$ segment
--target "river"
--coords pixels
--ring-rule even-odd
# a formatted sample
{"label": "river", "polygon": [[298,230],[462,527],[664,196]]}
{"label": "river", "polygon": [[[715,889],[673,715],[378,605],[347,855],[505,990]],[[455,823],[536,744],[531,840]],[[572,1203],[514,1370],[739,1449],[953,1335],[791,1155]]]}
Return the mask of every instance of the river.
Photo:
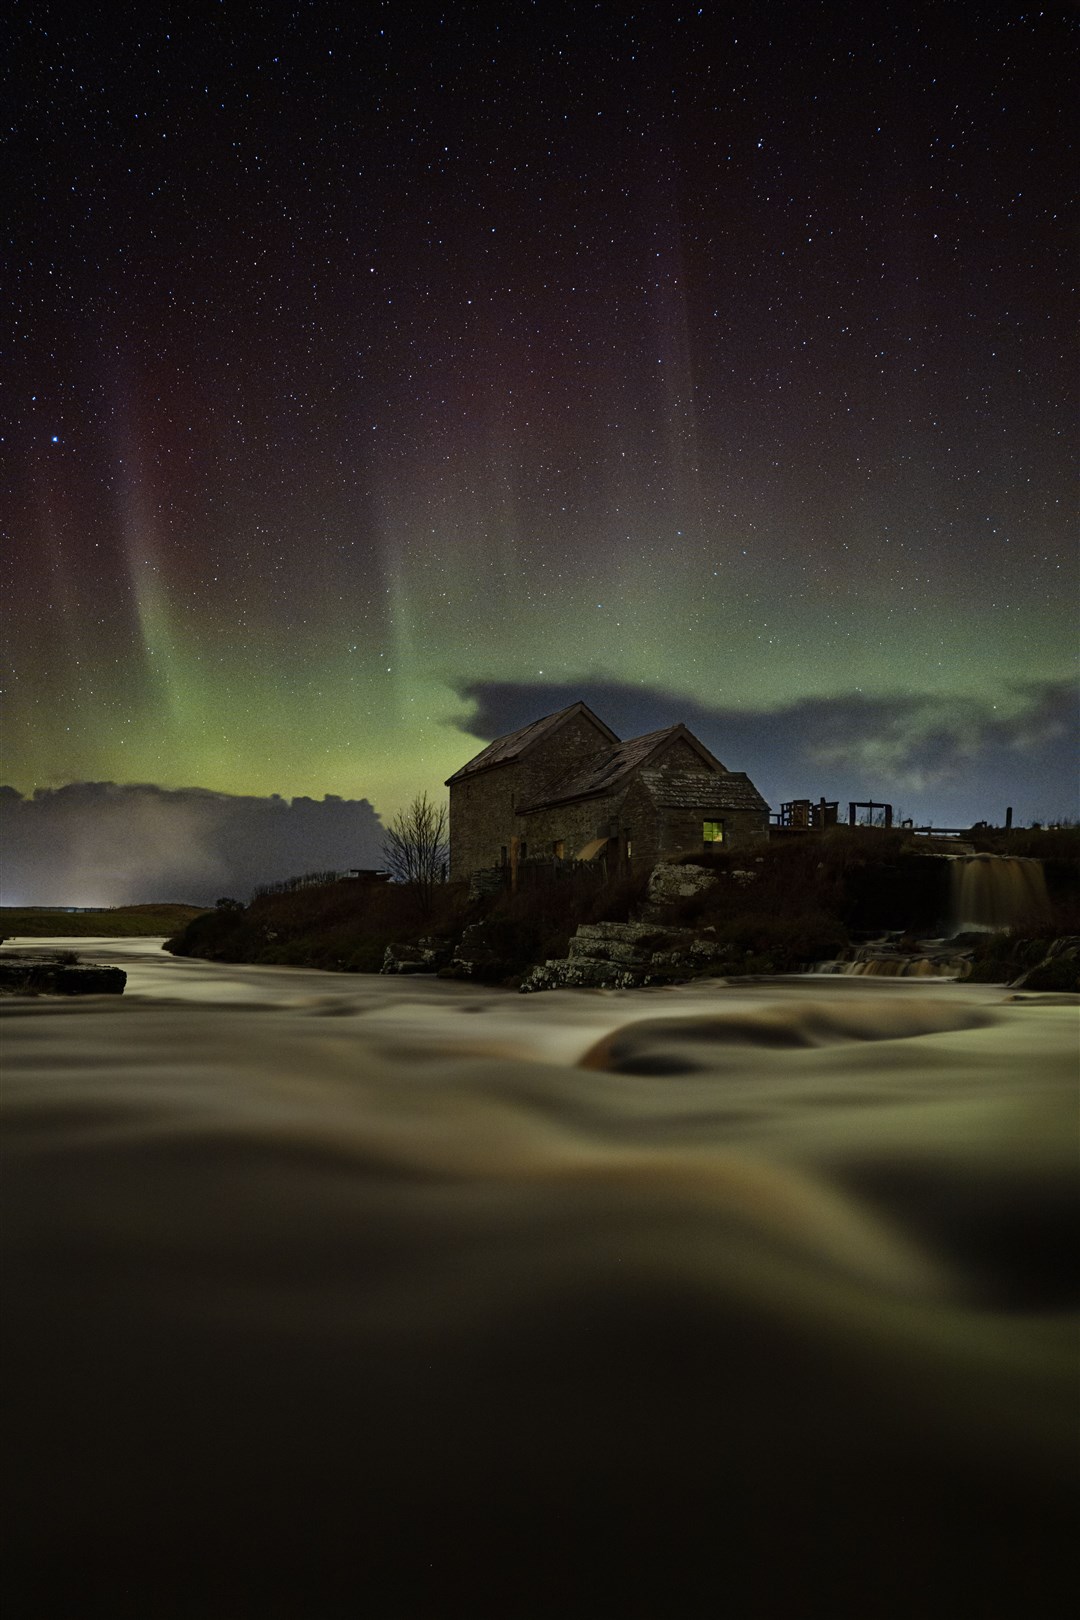
{"label": "river", "polygon": [[529,997],[430,979],[366,977],[173,960],[153,941],[32,941],[128,969],[123,998],[4,1000],[5,1527],[11,1616],[294,1620],[597,1617],[1012,1617],[1057,1613],[1062,1582],[1074,1588],[1077,999],[934,981],[811,977]]}

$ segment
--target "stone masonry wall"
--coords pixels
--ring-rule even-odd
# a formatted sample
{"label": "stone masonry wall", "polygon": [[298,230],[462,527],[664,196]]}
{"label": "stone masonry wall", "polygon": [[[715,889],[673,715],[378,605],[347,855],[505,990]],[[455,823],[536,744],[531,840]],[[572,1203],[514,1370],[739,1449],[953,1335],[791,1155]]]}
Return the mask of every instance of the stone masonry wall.
{"label": "stone masonry wall", "polygon": [[680,737],[675,739],[662,750],[649,758],[648,765],[649,769],[668,769],[682,771],[693,771],[706,774],[714,774],[712,768],[686,740]]}
{"label": "stone masonry wall", "polygon": [[608,745],[606,736],[586,716],[577,716],[563,724],[556,732],[534,744],[521,760],[491,767],[450,786],[450,877],[454,881],[467,879],[474,870],[500,865],[503,846],[509,854],[514,837],[531,838],[522,819],[516,815],[517,806],[537,798],[551,782],[575,766],[583,765]]}
{"label": "stone masonry wall", "polygon": [[768,815],[766,811],[717,811],[715,819],[706,810],[659,807],[639,782],[634,782],[626,795],[620,818],[623,837],[629,831],[632,844],[634,868],[654,865],[657,861],[681,854],[701,854],[704,848],[702,832],[704,819],[723,820],[725,833],[723,850],[737,850],[749,847],[767,837]]}
{"label": "stone masonry wall", "polygon": [[527,841],[529,855],[543,857],[552,853],[552,843],[561,839],[564,845],[564,858],[575,859],[584,847],[599,836],[607,836],[611,820],[617,816],[621,795],[595,797],[534,812],[517,818],[521,837]]}
{"label": "stone masonry wall", "polygon": [[542,796],[552,783],[574,768],[583,766],[609,745],[606,735],[586,716],[580,715],[564,723],[555,733],[535,744],[521,762],[520,790],[517,804],[528,803]]}
{"label": "stone masonry wall", "polygon": [[514,822],[514,804],[520,797],[520,764],[509,762],[450,785],[450,875],[452,881],[464,880],[477,869],[499,865],[501,846],[509,846]]}
{"label": "stone masonry wall", "polygon": [[[626,788],[624,783],[616,793],[558,805],[518,817],[520,836],[525,839],[530,856],[550,855],[554,842],[563,841],[565,859],[574,858],[582,848],[600,836],[607,836],[610,823],[626,820],[621,814]],[[650,761],[650,767],[689,770],[711,774],[709,766],[683,738],[676,738]],[[581,764],[590,756],[582,754]]]}
{"label": "stone masonry wall", "polygon": [[[703,822],[708,813],[699,809],[689,809],[660,807],[657,819],[657,858],[669,858],[677,854],[702,852],[704,848],[702,833]],[[717,848],[726,851],[741,850],[755,845],[767,837],[768,817],[766,812],[723,810],[714,819],[722,820],[724,827],[724,841]]]}

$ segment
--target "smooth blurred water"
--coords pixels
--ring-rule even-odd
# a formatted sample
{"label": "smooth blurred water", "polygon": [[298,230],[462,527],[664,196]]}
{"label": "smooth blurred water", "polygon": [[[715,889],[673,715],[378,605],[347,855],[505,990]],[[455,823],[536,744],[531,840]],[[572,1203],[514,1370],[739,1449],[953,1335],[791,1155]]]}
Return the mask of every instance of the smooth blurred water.
{"label": "smooth blurred water", "polygon": [[977,931],[990,932],[1019,927],[1046,916],[1049,903],[1042,860],[1031,858],[980,853],[950,857],[950,925],[954,933]]}
{"label": "smooth blurred water", "polygon": [[19,1615],[348,1616],[1042,1615],[1074,1576],[1076,999],[930,981],[809,978],[525,997],[430,979],[362,977],[173,960],[147,941],[37,941],[128,969],[124,997],[4,1002],[4,1157],[9,1574]]}

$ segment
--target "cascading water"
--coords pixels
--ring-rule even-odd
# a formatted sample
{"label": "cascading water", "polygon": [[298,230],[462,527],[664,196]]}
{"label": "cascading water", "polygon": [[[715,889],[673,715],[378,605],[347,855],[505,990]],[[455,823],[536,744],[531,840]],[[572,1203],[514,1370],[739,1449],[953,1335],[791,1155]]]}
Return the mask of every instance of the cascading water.
{"label": "cascading water", "polygon": [[937,959],[924,956],[901,956],[867,955],[839,965],[838,971],[851,976],[940,978],[953,979],[964,978],[970,971],[970,963],[956,958],[948,957]]}
{"label": "cascading water", "polygon": [[1048,900],[1042,862],[1035,858],[983,854],[951,856],[950,893],[950,928],[953,933],[1004,931],[1047,910]]}

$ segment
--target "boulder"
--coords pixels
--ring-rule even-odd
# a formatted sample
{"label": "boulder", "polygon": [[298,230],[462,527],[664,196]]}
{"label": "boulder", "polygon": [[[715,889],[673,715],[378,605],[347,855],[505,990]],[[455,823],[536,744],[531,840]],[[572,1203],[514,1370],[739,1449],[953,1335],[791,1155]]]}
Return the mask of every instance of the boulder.
{"label": "boulder", "polygon": [[430,938],[423,938],[413,943],[391,943],[386,947],[380,973],[385,974],[411,974],[436,973],[446,965],[451,956],[452,946],[447,942]]}
{"label": "boulder", "polygon": [[0,956],[0,991],[10,994],[36,995],[41,994],[66,995],[121,994],[126,986],[126,973],[117,967],[81,962],[74,953],[61,953],[52,957],[26,954],[5,953]]}
{"label": "boulder", "polygon": [[660,862],[652,870],[649,876],[646,896],[643,907],[643,915],[648,919],[656,919],[662,916],[670,906],[680,900],[692,897],[714,887],[720,879],[716,871],[691,864],[680,865],[669,862]]}
{"label": "boulder", "polygon": [[1052,942],[1044,958],[1012,981],[1012,988],[1023,988],[1033,991],[1052,991],[1073,992],[1080,991],[1080,936],[1062,936]]}
{"label": "boulder", "polygon": [[490,919],[483,919],[466,927],[459,941],[453,948],[448,965],[443,970],[444,976],[486,983],[500,983],[513,973],[513,965],[507,962],[505,944],[498,936],[500,932]]}
{"label": "boulder", "polygon": [[567,958],[551,960],[530,969],[519,987],[523,994],[558,988],[595,988],[624,989],[681,982],[709,971],[718,971],[726,953],[708,934],[680,928],[662,928],[648,922],[620,923],[581,924],[570,942]]}

